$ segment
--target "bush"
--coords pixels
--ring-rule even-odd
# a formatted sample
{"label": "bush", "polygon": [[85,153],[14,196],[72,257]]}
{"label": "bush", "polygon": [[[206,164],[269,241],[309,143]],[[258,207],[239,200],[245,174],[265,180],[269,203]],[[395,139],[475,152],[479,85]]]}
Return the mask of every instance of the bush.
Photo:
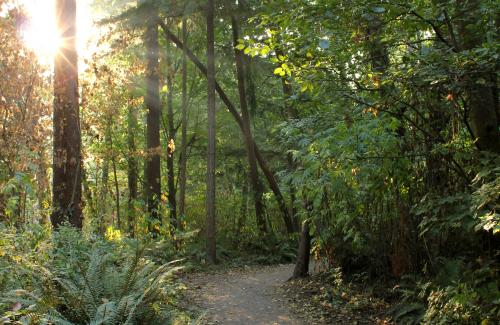
{"label": "bush", "polygon": [[500,322],[500,293],[499,289],[500,283],[498,275],[498,266],[491,262],[485,261],[480,261],[481,265],[476,265],[471,269],[471,265],[466,265],[459,259],[439,259],[440,272],[430,281],[421,281],[406,277],[406,285],[396,288],[402,296],[402,303],[393,307],[393,316],[398,323],[415,324],[422,322],[426,324],[494,324]]}
{"label": "bush", "polygon": [[[0,265],[14,265],[10,269],[1,272],[0,310],[2,321],[17,324],[163,324],[168,323],[179,313],[175,305],[175,297],[180,287],[172,278],[173,273],[180,269],[175,262],[158,265],[148,259],[144,254],[145,249],[136,242],[124,240],[113,242],[98,237],[88,238],[77,230],[70,227],[63,227],[56,233],[45,232],[33,249],[33,245],[20,245],[19,238],[32,236],[29,230],[20,235],[1,237],[9,239],[1,241],[0,250],[5,253],[0,257]],[[3,233],[8,236],[9,231],[4,228]]]}

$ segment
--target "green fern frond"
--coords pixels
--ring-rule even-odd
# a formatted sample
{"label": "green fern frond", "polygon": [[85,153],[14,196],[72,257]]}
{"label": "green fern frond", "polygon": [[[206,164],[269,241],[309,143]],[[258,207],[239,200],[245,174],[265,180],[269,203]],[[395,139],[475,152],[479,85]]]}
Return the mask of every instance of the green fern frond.
{"label": "green fern frond", "polygon": [[108,301],[100,305],[97,309],[96,313],[93,318],[90,322],[89,324],[91,325],[112,324],[117,323],[112,320],[114,319],[117,309],[116,302],[112,301]]}
{"label": "green fern frond", "polygon": [[127,264],[121,276],[121,284],[119,287],[119,291],[121,296],[125,296],[129,294],[130,291],[133,287],[139,273],[137,269],[138,267],[144,251],[143,249],[138,249],[135,254],[134,258]]}

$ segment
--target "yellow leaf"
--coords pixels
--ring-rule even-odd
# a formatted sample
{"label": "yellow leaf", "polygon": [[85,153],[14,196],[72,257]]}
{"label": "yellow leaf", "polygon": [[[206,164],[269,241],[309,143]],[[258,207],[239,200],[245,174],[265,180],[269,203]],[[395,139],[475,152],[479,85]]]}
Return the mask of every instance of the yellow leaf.
{"label": "yellow leaf", "polygon": [[261,56],[267,55],[270,51],[270,50],[269,46],[264,46],[260,51],[260,55],[263,55]]}

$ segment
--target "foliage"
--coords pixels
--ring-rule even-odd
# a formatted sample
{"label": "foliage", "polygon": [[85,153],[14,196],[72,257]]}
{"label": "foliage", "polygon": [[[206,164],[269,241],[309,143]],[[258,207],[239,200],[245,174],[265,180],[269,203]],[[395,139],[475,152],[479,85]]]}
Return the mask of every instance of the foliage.
{"label": "foliage", "polygon": [[[12,236],[8,229],[3,230],[4,238],[12,239],[2,243],[2,262],[15,260],[17,265],[6,269],[2,273],[2,292],[1,307],[4,321],[16,323],[95,324],[137,324],[145,321],[152,324],[171,322],[175,319],[185,318],[176,306],[175,299],[182,287],[173,280],[173,274],[179,270],[178,261],[159,265],[149,260],[144,254],[144,249],[135,242],[120,241],[112,242],[96,238],[85,238],[76,230],[70,227],[62,227],[57,233],[40,235],[43,230],[34,228],[34,232],[26,231],[23,235],[32,240],[30,244],[19,247],[22,242],[15,240],[20,236]],[[35,247],[39,248],[37,254],[33,254]]]}
{"label": "foliage", "polygon": [[500,230],[500,220],[498,194],[500,191],[500,170],[498,157],[486,157],[482,162],[483,164],[481,171],[476,176],[473,181],[475,186],[475,190],[472,194],[474,216],[480,220],[475,229],[483,229],[486,231],[491,231],[496,235]]}
{"label": "foliage", "polygon": [[50,102],[49,80],[44,73],[45,69],[37,61],[35,53],[24,47],[18,28],[25,20],[23,10],[12,6],[11,1],[0,1],[0,42],[2,46],[0,50],[0,67],[3,77],[0,82],[0,221],[21,224],[27,220],[23,220],[27,215],[44,221],[49,203],[44,189],[48,187],[47,165],[48,157],[47,152],[51,109]]}
{"label": "foliage", "polygon": [[473,265],[466,265],[462,259],[440,259],[437,266],[440,270],[431,281],[420,278],[408,277],[395,290],[401,294],[403,298],[401,303],[395,305],[392,309],[392,313],[396,321],[411,324],[426,323],[439,324],[462,323],[481,323],[485,324],[496,323],[500,318],[499,307],[500,292],[498,288],[498,264],[493,261],[480,259]]}
{"label": "foliage", "polygon": [[[404,299],[392,315],[400,322],[495,322],[498,318],[498,282],[499,226],[500,192],[498,90],[498,0],[421,0],[407,1],[281,0],[218,1],[215,31],[218,91],[225,96],[217,110],[216,226],[219,261],[226,263],[278,263],[294,261],[297,236],[284,233],[283,210],[288,210],[295,222],[311,219],[313,256],[326,262],[329,273],[349,275],[361,273],[366,280],[402,281],[395,293]],[[203,8],[198,1],[93,1],[103,17],[97,53],[83,64],[87,69],[80,74],[83,190],[86,237],[77,236],[65,227],[53,235],[44,226],[50,208],[49,171],[51,85],[45,71],[36,61],[36,55],[24,47],[16,29],[24,14],[10,1],[0,1],[0,70],[5,77],[0,82],[0,218],[3,228],[0,287],[3,292],[20,287],[49,308],[39,314],[47,317],[49,310],[73,322],[88,322],[118,308],[125,297],[102,285],[95,301],[86,279],[97,274],[124,282],[128,256],[136,256],[136,271],[153,269],[148,259],[160,264],[183,256],[196,267],[205,264],[206,162],[206,80],[195,65],[188,61],[186,86],[182,81],[183,54],[159,28],[160,105],[173,108],[173,118],[162,108],[160,147],[146,149],[147,109],[143,99],[147,95],[146,57],[143,35],[153,9],[173,35],[182,35],[181,23],[186,22],[187,37],[182,40],[202,66],[205,62],[206,29]],[[264,183],[265,222],[270,231],[265,234],[258,229],[253,204],[256,197],[250,181],[242,129],[221,105],[230,102],[238,111],[238,87],[234,66],[234,48],[244,52],[245,82],[252,132],[262,160],[262,173],[276,178],[278,190]],[[188,122],[186,126],[187,177],[185,214],[175,221],[167,198],[179,198],[178,180],[183,97],[188,99]],[[147,211],[147,187],[143,165],[153,156],[160,156],[162,189],[159,212],[162,218],[153,223]],[[125,313],[133,317],[146,312],[142,306],[150,284],[138,283]],[[239,21],[241,37],[235,47],[228,27],[233,16]],[[154,242],[139,259],[128,243]],[[167,157],[173,163],[175,195],[167,187]],[[88,302],[75,310],[75,290]],[[16,319],[28,316],[25,304],[11,316]],[[323,296],[341,301],[340,288]],[[41,290],[43,282],[51,284],[46,291]],[[285,209],[274,198],[283,199]]]}

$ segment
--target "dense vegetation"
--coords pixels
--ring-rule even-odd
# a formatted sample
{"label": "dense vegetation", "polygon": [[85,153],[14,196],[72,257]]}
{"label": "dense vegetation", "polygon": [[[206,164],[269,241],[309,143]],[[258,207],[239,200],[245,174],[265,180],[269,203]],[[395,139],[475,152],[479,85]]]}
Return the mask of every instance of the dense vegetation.
{"label": "dense vegetation", "polygon": [[[66,62],[56,55],[55,72],[37,61],[36,53],[24,45],[20,30],[27,18],[15,1],[0,0],[0,283],[2,322],[32,323],[119,324],[183,322],[189,318],[176,303],[181,287],[173,276],[180,265],[200,265],[246,258],[265,263],[293,260],[298,244],[301,223],[310,227],[312,257],[328,272],[361,278],[368,283],[398,284],[389,292],[396,302],[390,314],[397,323],[446,323],[492,324],[500,321],[499,267],[500,197],[499,7],[498,0],[344,1],[340,0],[210,1],[116,1],[94,0],[93,7],[100,15],[99,50],[76,69],[76,50],[66,49]],[[67,95],[73,68],[75,93]]]}

